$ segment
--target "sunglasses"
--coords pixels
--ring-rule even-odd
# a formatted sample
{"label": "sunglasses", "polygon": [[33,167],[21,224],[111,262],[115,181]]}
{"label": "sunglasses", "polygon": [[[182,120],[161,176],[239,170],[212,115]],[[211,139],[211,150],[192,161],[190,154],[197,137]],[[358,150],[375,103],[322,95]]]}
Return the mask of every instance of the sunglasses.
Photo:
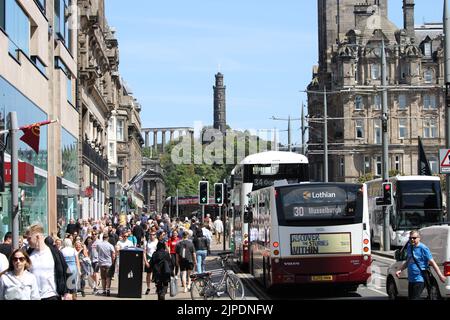
{"label": "sunglasses", "polygon": [[14,262],[21,261],[19,262],[23,262],[27,259],[24,257],[13,257],[12,260]]}
{"label": "sunglasses", "polygon": [[415,240],[419,237],[412,237],[408,238],[411,240]]}

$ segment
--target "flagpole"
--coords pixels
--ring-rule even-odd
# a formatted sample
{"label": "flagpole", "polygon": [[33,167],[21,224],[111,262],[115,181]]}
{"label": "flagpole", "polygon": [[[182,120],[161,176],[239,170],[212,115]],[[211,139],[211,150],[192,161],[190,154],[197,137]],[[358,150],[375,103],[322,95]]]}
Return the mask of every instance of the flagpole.
{"label": "flagpole", "polygon": [[17,249],[19,246],[19,217],[18,188],[18,138],[17,140],[19,127],[18,128],[17,113],[15,112],[10,112],[9,115],[10,134],[11,152],[11,196],[12,230],[12,244],[14,249]]}

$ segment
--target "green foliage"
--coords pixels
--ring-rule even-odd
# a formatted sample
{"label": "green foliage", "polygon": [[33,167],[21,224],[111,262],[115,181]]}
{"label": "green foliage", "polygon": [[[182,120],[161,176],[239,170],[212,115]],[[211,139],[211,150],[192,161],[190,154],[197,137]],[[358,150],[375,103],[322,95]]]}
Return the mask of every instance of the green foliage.
{"label": "green foliage", "polygon": [[[205,164],[202,160],[202,164],[195,164],[194,154],[192,154],[190,164],[174,164],[172,160],[172,152],[174,147],[178,145],[180,141],[175,141],[166,147],[166,152],[160,156],[161,165],[165,172],[166,194],[169,196],[175,196],[177,188],[179,196],[193,196],[198,194],[198,183],[204,176],[210,183],[210,196],[214,192],[213,188],[215,183],[221,182],[229,176],[236,163],[241,160],[237,155],[246,156],[257,152],[261,150],[250,150],[250,141],[253,145],[257,145],[258,137],[247,134],[237,131],[233,131],[231,136],[227,132],[227,137],[231,137],[234,133],[234,151],[233,149],[234,159],[233,164],[226,164],[226,150],[223,151],[224,155],[224,164]],[[204,153],[206,148],[210,146],[209,142],[202,145],[202,152]]]}
{"label": "green foliage", "polygon": [[357,180],[358,183],[364,183],[366,182],[374,179],[374,175],[371,173],[367,173],[369,174],[366,174],[362,176],[360,176]]}

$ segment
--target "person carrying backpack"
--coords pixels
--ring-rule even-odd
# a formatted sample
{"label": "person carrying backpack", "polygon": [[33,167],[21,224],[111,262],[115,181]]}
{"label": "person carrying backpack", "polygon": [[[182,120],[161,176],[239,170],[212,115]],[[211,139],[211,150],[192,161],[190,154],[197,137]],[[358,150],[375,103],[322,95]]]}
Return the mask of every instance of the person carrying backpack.
{"label": "person carrying backpack", "polygon": [[184,292],[187,292],[187,290],[190,290],[190,286],[191,282],[190,275],[196,263],[196,259],[195,250],[194,246],[191,240],[189,240],[189,232],[183,232],[183,240],[179,241],[176,246],[175,250],[177,257],[177,263],[180,269],[182,285],[184,288]]}
{"label": "person carrying backpack", "polygon": [[198,228],[196,231],[193,242],[196,251],[197,269],[197,273],[205,273],[206,271],[206,256],[207,256],[209,251],[210,251],[208,240],[204,235],[202,229]]}
{"label": "person carrying backpack", "polygon": [[153,278],[156,285],[158,300],[165,300],[165,296],[167,293],[168,287],[173,270],[172,261],[169,252],[166,251],[166,245],[162,242],[158,242],[156,252],[153,253],[150,264],[153,268]]}

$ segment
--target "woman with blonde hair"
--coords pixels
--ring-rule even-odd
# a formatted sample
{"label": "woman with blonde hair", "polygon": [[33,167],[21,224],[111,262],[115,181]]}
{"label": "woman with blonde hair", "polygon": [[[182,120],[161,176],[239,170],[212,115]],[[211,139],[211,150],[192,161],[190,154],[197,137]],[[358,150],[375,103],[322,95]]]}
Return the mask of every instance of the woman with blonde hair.
{"label": "woman with blonde hair", "polygon": [[71,274],[68,279],[68,283],[69,291],[72,295],[73,300],[76,300],[77,293],[79,285],[79,279],[81,274],[81,270],[78,255],[76,251],[73,247],[72,240],[67,238],[63,241],[64,247],[61,251],[69,268]]}
{"label": "woman with blonde hair", "polygon": [[32,273],[28,271],[31,267],[31,261],[27,253],[17,248],[11,255],[9,259],[9,268],[4,272],[0,274],[0,300],[40,300],[38,284],[36,278]]}

